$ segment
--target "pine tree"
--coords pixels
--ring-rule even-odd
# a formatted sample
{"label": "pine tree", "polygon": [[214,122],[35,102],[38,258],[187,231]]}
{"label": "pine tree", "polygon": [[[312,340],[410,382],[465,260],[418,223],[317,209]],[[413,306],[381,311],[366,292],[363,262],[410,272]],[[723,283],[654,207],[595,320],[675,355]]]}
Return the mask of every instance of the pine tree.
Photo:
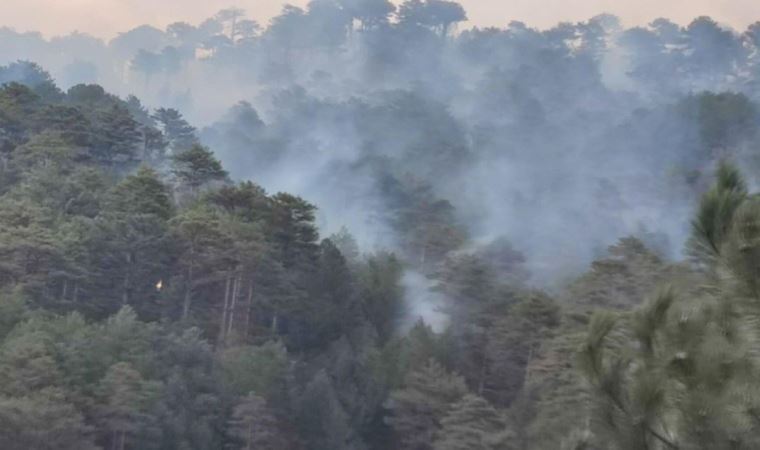
{"label": "pine tree", "polygon": [[139,162],[140,155],[139,146],[141,138],[138,121],[137,123],[126,108],[118,104],[114,104],[109,108],[97,115],[92,144],[90,151],[91,157],[97,162],[103,166],[121,170],[131,168]]}
{"label": "pine tree", "polygon": [[112,292],[117,291],[123,305],[133,304],[135,300],[140,301],[135,306],[140,313],[155,317],[159,312],[157,298],[160,293],[155,287],[158,282],[167,278],[167,270],[172,257],[168,229],[168,221],[174,210],[167,190],[154,170],[142,167],[137,173],[128,177],[115,187],[108,197],[105,208],[98,221],[100,267],[104,278],[100,282],[102,287]]}
{"label": "pine tree", "polygon": [[509,449],[507,441],[509,436],[506,423],[496,410],[484,399],[472,394],[468,394],[452,406],[450,411],[441,421],[442,429],[438,434],[434,446],[435,450],[505,450]]}
{"label": "pine tree", "polygon": [[158,108],[152,116],[158,124],[168,142],[168,146],[172,156],[180,154],[198,144],[198,140],[195,128],[188,124],[180,112],[174,109]]}
{"label": "pine tree", "polygon": [[403,388],[392,392],[386,406],[391,414],[385,420],[393,429],[400,444],[398,448],[406,450],[432,450],[435,437],[441,428],[441,421],[449,412],[453,404],[461,399],[467,391],[464,381],[461,377],[447,373],[441,365],[431,360],[423,367],[408,374]]}
{"label": "pine tree", "polygon": [[32,168],[54,168],[62,171],[57,174],[61,178],[73,169],[76,163],[81,161],[85,154],[85,149],[75,146],[67,142],[64,136],[58,132],[44,132],[36,135],[25,144],[19,147],[14,153],[13,161],[18,168],[28,170]]}
{"label": "pine tree", "polygon": [[395,255],[387,253],[377,253],[367,257],[358,270],[358,285],[359,295],[365,315],[375,328],[383,342],[391,338],[403,313],[403,291],[401,285],[401,279],[403,275],[402,264]]}
{"label": "pine tree", "polygon": [[54,235],[50,227],[51,219],[49,210],[38,207],[29,201],[15,201],[5,198],[0,203],[0,262],[0,286],[6,287],[13,286],[21,290],[37,302],[44,302],[48,297],[47,289],[50,285],[50,276],[55,270],[63,267],[64,263],[60,248],[56,244]]}
{"label": "pine tree", "polygon": [[692,222],[692,234],[687,244],[687,249],[695,262],[704,266],[714,265],[715,261],[720,255],[721,247],[730,229],[733,216],[739,206],[747,198],[747,189],[746,184],[738,170],[726,161],[722,161],[719,165],[716,174],[716,181],[712,188],[702,197],[696,216]]}
{"label": "pine tree", "polygon": [[282,392],[287,366],[287,351],[281,342],[270,341],[258,346],[236,346],[225,349],[219,356],[220,369],[225,386],[229,393],[239,396],[243,396],[253,392],[259,397],[270,400],[275,398]]}
{"label": "pine tree", "polygon": [[360,312],[354,284],[346,260],[335,245],[328,238],[321,243],[317,270],[312,278],[310,289],[311,300],[306,311],[307,316],[302,319],[307,320],[317,342],[325,342],[333,340],[348,332],[357,325]]}
{"label": "pine tree", "polygon": [[329,376],[325,370],[321,370],[311,378],[298,400],[297,423],[301,429],[302,434],[309,443],[309,448],[316,450],[346,450],[364,447],[360,443],[356,442],[357,438],[349,425],[349,419],[340,402],[335,388]]}
{"label": "pine tree", "polygon": [[296,268],[312,264],[318,256],[318,232],[314,223],[316,207],[299,197],[284,193],[279,193],[272,198],[272,214],[269,226],[272,233],[275,247],[280,253],[280,259],[286,268]]}
{"label": "pine tree", "polygon": [[606,308],[615,309],[629,309],[640,302],[642,298],[666,279],[671,279],[678,273],[678,268],[667,264],[649,249],[639,239],[632,237],[625,237],[607,249],[607,255],[592,262],[590,270],[572,282],[568,290],[570,300],[576,309]]}
{"label": "pine tree", "polygon": [[697,262],[707,270],[703,276],[703,287],[685,297],[672,289],[663,289],[633,313],[618,317],[610,313],[599,313],[591,320],[587,337],[579,354],[579,364],[592,389],[594,419],[592,429],[599,444],[618,449],[710,449],[753,448],[760,445],[760,428],[756,419],[760,401],[757,379],[760,369],[760,360],[753,350],[758,340],[755,324],[758,318],[756,279],[760,250],[760,207],[753,197],[745,198],[742,180],[735,169],[725,165],[720,169],[717,183],[707,194],[699,211],[695,226],[693,244],[697,244]]}
{"label": "pine tree", "polygon": [[353,236],[346,227],[342,227],[338,232],[333,234],[328,238],[338,249],[349,264],[350,265],[356,265],[359,261],[361,255],[358,244]]}
{"label": "pine tree", "polygon": [[263,398],[254,394],[249,394],[241,399],[235,408],[229,423],[229,433],[239,443],[235,448],[241,450],[282,450],[287,448],[287,443],[281,431],[279,422]]}
{"label": "pine tree", "polygon": [[146,413],[150,399],[142,375],[128,364],[123,362],[112,365],[100,383],[99,389],[103,404],[98,410],[98,418],[109,435],[107,439],[110,448],[117,450],[124,450],[132,447],[130,442],[135,435],[139,435],[145,423],[150,421]]}
{"label": "pine tree", "polygon": [[56,356],[50,336],[40,332],[29,332],[4,340],[0,355],[0,381],[2,385],[0,392],[4,395],[22,397],[31,393],[50,388],[55,388],[60,381],[61,375],[55,360]]}
{"label": "pine tree", "polygon": [[46,389],[23,396],[15,397],[0,397],[0,421],[3,425],[0,429],[0,447],[6,450],[96,450],[100,448],[95,445],[92,436],[92,429],[85,424],[82,414],[66,401],[64,393],[58,390]]}
{"label": "pine tree", "polygon": [[215,158],[212,152],[208,149],[196,144],[183,152],[172,155],[172,167],[171,172],[175,176],[181,187],[185,187],[189,189],[193,195],[197,194],[199,188],[214,182],[219,182],[224,181],[227,177],[227,173],[222,167],[220,161]]}
{"label": "pine tree", "polygon": [[220,218],[213,209],[200,206],[182,212],[170,220],[171,232],[179,247],[179,254],[178,263],[181,269],[182,288],[183,292],[182,297],[181,316],[182,320],[186,320],[190,317],[197,291],[218,281],[222,276],[219,272],[221,262],[226,258],[224,254],[231,245],[230,241],[231,237],[223,230]]}

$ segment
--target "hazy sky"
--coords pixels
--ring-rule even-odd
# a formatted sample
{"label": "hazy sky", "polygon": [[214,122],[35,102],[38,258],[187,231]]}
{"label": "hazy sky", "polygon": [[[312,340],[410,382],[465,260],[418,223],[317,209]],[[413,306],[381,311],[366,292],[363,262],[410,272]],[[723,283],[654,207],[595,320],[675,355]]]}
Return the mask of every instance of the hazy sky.
{"label": "hazy sky", "polygon": [[[195,23],[222,8],[233,5],[245,8],[253,17],[264,23],[286,3],[303,5],[309,0],[293,0],[289,2],[281,0],[1,0],[0,26],[11,26],[19,31],[40,30],[46,35],[64,34],[76,30],[104,37],[113,37],[116,33],[144,23],[162,27],[169,23],[180,20]],[[657,17],[667,17],[679,23],[686,23],[696,16],[709,15],[719,21],[742,29],[750,23],[760,20],[760,0],[459,0],[467,8],[472,24],[481,26],[492,25],[502,26],[513,20],[521,20],[533,26],[546,27],[561,21],[580,21],[602,12],[609,12],[622,17],[627,25],[647,23]]]}

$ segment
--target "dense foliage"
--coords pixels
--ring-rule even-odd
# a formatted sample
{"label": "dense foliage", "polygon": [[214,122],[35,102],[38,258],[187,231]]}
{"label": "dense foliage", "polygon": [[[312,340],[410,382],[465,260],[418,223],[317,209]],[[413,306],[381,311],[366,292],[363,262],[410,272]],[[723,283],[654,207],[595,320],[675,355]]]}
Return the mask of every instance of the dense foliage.
{"label": "dense foliage", "polygon": [[[123,34],[109,43],[107,62],[126,61],[132,74],[140,74],[148,96],[159,78],[217,66],[272,89],[264,96],[271,107],[265,122],[251,103],[241,102],[205,130],[197,131],[177,108],[147,108],[137,97],[113,95],[97,84],[58,85],[40,65],[22,61],[0,67],[0,448],[14,450],[180,450],[239,449],[306,450],[751,449],[760,446],[758,378],[758,255],[760,204],[752,182],[757,176],[758,109],[751,87],[757,71],[757,25],[739,36],[702,17],[683,29],[660,19],[647,28],[624,30],[608,16],[540,32],[515,23],[505,30],[453,31],[467,17],[457,3],[439,0],[409,0],[397,8],[385,0],[318,1],[304,10],[289,6],[264,30],[234,7],[197,26],[173,23],[165,32],[146,27]],[[689,226],[685,211],[695,210],[683,257],[675,259],[678,233],[622,223],[651,213],[654,203],[631,203],[625,192],[648,191],[673,219]],[[601,73],[612,38],[632,53],[628,76],[638,93],[611,90]],[[76,38],[103,52],[105,47],[81,35],[53,42],[26,35],[31,46],[66,48]],[[363,87],[334,79],[328,64],[355,61],[344,74],[359,72]],[[81,61],[62,69],[71,80],[82,81],[103,67]],[[5,29],[0,32],[0,54],[13,54],[3,43],[21,36]],[[484,204],[497,211],[487,221],[473,218]],[[305,191],[321,186],[318,205],[307,200]],[[264,186],[293,186],[297,192],[269,192]],[[338,215],[350,228],[325,225]],[[500,190],[505,177],[519,189]],[[576,131],[592,124],[588,137]]]}
{"label": "dense foliage", "polygon": [[[11,120],[3,123],[3,163],[0,203],[0,306],[2,310],[0,373],[2,381],[0,442],[3,448],[198,448],[385,448],[459,444],[475,438],[487,443],[503,433],[503,418],[485,399],[505,408],[519,389],[527,353],[538,344],[521,342],[520,336],[536,336],[557,324],[557,307],[548,296],[499,281],[500,274],[519,273],[520,256],[504,242],[486,252],[449,254],[445,248],[461,245],[420,230],[421,224],[438,222],[443,229],[457,229],[452,219],[408,207],[399,218],[411,255],[401,258],[383,251],[362,255],[348,230],[320,241],[313,204],[287,193],[270,194],[252,182],[233,183],[212,152],[199,144],[193,130],[175,110],[146,111],[135,98],[121,100],[95,85],[78,85],[63,93],[48,79],[45,86],[11,82],[0,88],[0,111]],[[450,307],[463,317],[442,336],[420,321],[404,334],[403,272],[410,266],[429,274],[439,291],[457,301]],[[395,187],[406,196],[432,195],[413,185]],[[492,426],[475,425],[482,410],[492,416]],[[471,425],[484,436],[471,438]],[[495,344],[486,348],[493,328]]]}
{"label": "dense foliage", "polygon": [[[95,83],[122,97],[135,94],[154,111],[165,137],[172,146],[191,146],[194,138],[177,115],[177,109],[197,127],[201,143],[212,148],[234,179],[252,179],[271,192],[286,191],[320,206],[316,220],[327,234],[347,225],[363,248],[392,247],[422,257],[450,250],[467,238],[448,221],[453,217],[479,243],[505,236],[524,254],[535,281],[548,282],[577,273],[623,235],[656,236],[658,251],[671,258],[679,258],[691,208],[707,184],[716,159],[729,154],[752,168],[746,176],[755,183],[758,163],[753,144],[757,138],[760,62],[760,24],[737,31],[704,16],[682,25],[663,19],[628,29],[614,16],[602,15],[541,30],[517,21],[498,28],[469,28],[463,8],[448,0],[310,0],[303,7],[287,6],[268,23],[256,23],[256,12],[228,8],[198,23],[176,22],[162,28],[146,25],[119,32],[110,41],[79,33],[46,38],[39,33],[0,28],[0,83],[22,79],[46,95],[57,95],[46,76],[22,61],[33,61],[44,67],[64,90],[82,83]],[[409,206],[426,209],[427,224],[408,223]],[[436,230],[425,242],[409,242],[407,233],[413,225],[419,235]]]}

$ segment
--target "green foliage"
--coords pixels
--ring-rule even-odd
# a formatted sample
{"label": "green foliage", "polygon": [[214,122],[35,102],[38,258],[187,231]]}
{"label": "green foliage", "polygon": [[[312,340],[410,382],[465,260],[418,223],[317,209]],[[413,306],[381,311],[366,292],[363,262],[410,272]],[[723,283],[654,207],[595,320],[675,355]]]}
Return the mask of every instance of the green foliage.
{"label": "green foliage", "polygon": [[[101,381],[97,389],[101,404],[96,410],[99,424],[104,435],[103,440],[109,442],[110,446],[117,448],[128,448],[133,446],[132,442],[145,442],[146,437],[150,437],[155,418],[151,416],[151,407],[158,399],[160,383],[147,383],[140,373],[133,368],[129,363],[122,362],[114,364],[110,367]],[[142,449],[149,446],[142,444]]]}
{"label": "green foliage", "polygon": [[150,168],[144,166],[139,169],[136,174],[129,176],[116,186],[108,200],[108,208],[116,214],[139,216],[146,215],[154,216],[165,221],[172,215],[172,204],[166,187],[159,178],[157,172]]}
{"label": "green foliage", "polygon": [[102,288],[109,289],[117,282],[120,286],[120,297],[123,305],[134,304],[135,298],[140,301],[135,305],[144,315],[155,317],[161,312],[155,306],[159,293],[154,286],[167,276],[171,259],[168,222],[173,213],[173,207],[167,189],[152,169],[143,166],[137,173],[126,178],[115,187],[105,201],[106,205],[97,223],[99,257],[101,262],[100,271],[104,278]]}
{"label": "green foliage", "polygon": [[356,265],[359,261],[361,255],[359,247],[355,239],[346,227],[342,227],[339,231],[328,238],[338,249],[346,260],[348,261],[350,265]]}
{"label": "green foliage", "polygon": [[287,367],[287,352],[284,346],[278,342],[269,342],[260,346],[252,347],[247,346],[226,348],[219,357],[220,366],[223,381],[228,392],[236,396],[242,396],[253,393],[263,398],[274,398],[281,389]]}
{"label": "green foliage", "polygon": [[188,124],[179,111],[172,109],[160,108],[155,111],[152,117],[160,126],[164,136],[173,155],[176,155],[188,150],[198,143],[194,128]]}
{"label": "green foliage", "polygon": [[669,266],[640,240],[633,237],[625,237],[609,248],[607,256],[592,262],[590,271],[584,274],[570,284],[568,293],[575,307],[579,309],[591,307],[617,309],[629,309],[639,303],[641,299],[665,279],[677,276],[678,268]]}
{"label": "green foliage", "polygon": [[466,239],[466,232],[455,217],[453,207],[450,202],[439,198],[432,192],[432,187],[410,176],[397,177],[389,173],[382,181],[383,194],[388,198],[388,221],[401,238],[400,247],[405,252],[404,256],[416,266],[425,271],[429,271],[452,251],[458,249]]}
{"label": "green foliage", "polygon": [[18,323],[25,319],[27,312],[25,301],[19,293],[13,293],[9,294],[5,293],[0,295],[0,339],[4,339]]}
{"label": "green foliage", "polygon": [[[637,240],[624,238],[565,292],[551,293],[529,289],[525,258],[503,239],[477,244],[470,242],[453,206],[424,181],[387,169],[381,182],[389,223],[399,239],[397,252],[363,253],[346,228],[326,240],[319,237],[316,206],[287,192],[271,195],[251,181],[232,184],[211,149],[201,146],[193,128],[175,110],[159,109],[152,114],[134,97],[122,101],[96,85],[79,85],[56,97],[18,83],[0,89],[0,152],[0,419],[18,428],[13,435],[0,428],[2,448],[78,448],[204,450],[211,448],[334,449],[491,449],[550,448],[577,443],[596,444],[603,434],[587,424],[590,391],[574,377],[570,358],[580,339],[579,320],[591,304],[625,309],[660,280],[676,277],[682,285],[691,273],[682,267],[668,264]],[[724,230],[720,274],[745,296],[754,295],[747,259],[753,259],[755,207],[745,198]],[[438,332],[421,320],[406,331],[401,326],[411,294],[402,287],[408,268],[428,278],[451,320]],[[656,357],[660,340],[646,330],[664,327],[662,307],[641,315],[624,335],[634,337]],[[440,155],[419,144],[417,150],[443,166],[462,156],[463,142],[434,123],[431,129],[442,134]],[[636,379],[634,392],[648,400],[628,403],[634,412],[656,410],[671,400]],[[441,114],[442,123],[454,124],[450,116],[402,95],[394,106],[401,115]],[[411,18],[403,26],[428,27],[445,34],[443,18]],[[724,190],[747,191],[727,169],[719,176]],[[728,343],[715,332],[703,353],[722,351]],[[416,13],[447,12],[446,2],[426,2]],[[264,126],[248,106],[238,111],[252,127]],[[608,353],[598,358],[600,374],[611,367]],[[726,308],[719,313],[731,318],[739,309]],[[753,302],[744,300],[737,308],[751,310]],[[628,348],[619,354],[635,361]]]}
{"label": "green foliage", "polygon": [[390,414],[386,420],[393,429],[398,440],[400,449],[433,449],[435,437],[442,427],[442,421],[449,412],[454,404],[462,398],[467,391],[464,381],[461,377],[447,373],[443,367],[431,359],[427,364],[416,370],[411,371],[405,379],[403,388],[393,391],[390,396],[387,404]]}
{"label": "green foliage", "polygon": [[403,270],[402,264],[394,254],[380,253],[367,257],[358,268],[358,287],[364,313],[374,326],[382,341],[389,339],[397,328],[397,319],[401,316],[403,309],[403,293],[400,286]]}
{"label": "green foliage", "polygon": [[288,448],[288,444],[280,425],[278,421],[264,399],[254,394],[249,394],[241,399],[239,403],[234,409],[229,425],[231,436],[237,440],[238,449],[282,450]]}
{"label": "green foliage", "polygon": [[180,186],[187,187],[194,193],[200,188],[213,182],[219,182],[227,179],[227,172],[223,169],[219,160],[215,159],[213,153],[206,148],[196,144],[188,149],[172,156],[172,167],[171,172],[176,178]]}
{"label": "green foliage", "polygon": [[751,197],[742,203],[736,210],[731,221],[732,225],[726,243],[722,246],[723,261],[722,268],[734,277],[738,293],[756,299],[760,294],[758,263],[760,256],[760,221],[760,204],[756,197]]}
{"label": "green foliage", "polygon": [[48,100],[58,100],[61,96],[61,92],[55,84],[50,74],[37,64],[30,61],[18,61],[4,66],[0,67],[0,85],[8,83],[20,83],[33,89],[37,95]]}
{"label": "green foliage", "polygon": [[565,317],[562,324],[546,339],[536,349],[525,370],[525,385],[510,406],[508,415],[510,428],[515,431],[518,448],[535,449],[571,449],[577,444],[587,444],[588,422],[589,389],[579,373],[575,361],[575,356],[585,337],[586,316],[577,318]]}
{"label": "green foliage", "polygon": [[326,371],[322,370],[317,373],[306,385],[297,407],[299,422],[302,434],[308,442],[307,448],[317,450],[346,450],[354,448],[360,448],[355,441],[355,437],[349,425],[350,419],[340,404],[336,389]]}
{"label": "green foliage", "polygon": [[469,393],[452,406],[450,411],[441,421],[442,428],[436,439],[434,446],[435,450],[506,450],[514,447],[509,445],[510,436],[505,422],[494,408],[484,399]]}
{"label": "green foliage", "polygon": [[26,450],[30,449],[51,450],[95,450],[99,448],[95,445],[90,428],[84,424],[84,419],[74,406],[67,402],[63,393],[56,390],[44,390],[19,397],[0,397],[0,421],[3,425],[0,429],[0,446],[5,449],[12,450]]}
{"label": "green foliage", "polygon": [[662,289],[641,307],[618,318],[600,313],[591,320],[586,341],[579,352],[580,367],[593,390],[593,415],[592,430],[599,445],[622,449],[675,448],[754,448],[760,441],[755,413],[758,407],[756,379],[760,362],[752,350],[757,342],[756,273],[755,248],[758,214],[754,198],[748,197],[744,183],[736,170],[724,164],[719,169],[716,185],[707,193],[698,211],[693,240],[699,240],[702,259],[698,260],[712,270],[704,275],[704,288],[684,297],[672,289]]}
{"label": "green foliage", "polygon": [[[760,200],[738,171],[757,163],[758,113],[754,100],[760,63],[760,24],[740,36],[703,17],[683,28],[664,19],[624,32],[613,16],[538,31],[516,22],[503,29],[475,29],[451,35],[467,15],[455,1],[314,0],[304,8],[289,6],[263,31],[238,8],[227,8],[199,25],[172,23],[165,31],[143,26],[117,37],[107,46],[81,34],[48,41],[2,29],[0,48],[55,56],[57,73],[69,82],[79,77],[111,79],[121,62],[144,77],[146,89],[176,104],[194,101],[177,84],[158,89],[155,76],[200,68],[199,75],[231,74],[255,86],[305,85],[263,95],[272,108],[264,118],[246,101],[235,106],[229,115],[198,133],[177,109],[147,109],[137,97],[120,98],[93,84],[74,85],[64,94],[42,68],[25,60],[0,67],[0,449],[114,450],[303,449],[329,450],[579,449],[759,449],[758,338],[760,286]],[[395,250],[361,248],[346,228],[324,240],[319,229],[329,219],[307,200],[289,193],[270,194],[252,181],[234,182],[226,171],[240,177],[293,178],[292,163],[320,172],[315,197],[352,212],[357,201],[371,201],[371,216],[350,219],[381,225],[374,240]],[[726,155],[738,164],[721,163],[695,214],[687,252],[693,260],[674,263],[646,232],[614,242],[609,233],[686,202],[703,187],[703,168]],[[639,96],[608,88],[601,64],[613,47],[632,60],[625,80]],[[542,284],[554,274],[528,273],[527,265],[578,268],[580,253],[598,255],[585,272],[561,285]],[[433,327],[421,320],[407,329],[409,311],[432,299],[446,320]],[[346,83],[332,69],[358,55],[347,98],[317,97]],[[481,241],[501,224],[521,248],[542,251],[524,256],[504,238]],[[596,241],[586,253],[560,244],[586,236]],[[595,217],[581,217],[576,206],[590,191]],[[93,51],[87,61],[65,62],[80,44]],[[719,85],[746,93],[681,93]],[[384,80],[385,90],[367,92],[361,78]],[[686,174],[657,182],[658,172]],[[377,230],[352,230],[367,239]],[[475,217],[486,204],[493,215]]]}
{"label": "green foliage", "polygon": [[756,108],[745,95],[727,92],[715,94],[709,91],[690,97],[683,101],[680,107],[684,114],[697,123],[704,152],[714,154],[718,152],[735,146],[742,136],[750,135],[758,130],[755,124],[757,116]]}
{"label": "green foliage", "polygon": [[687,245],[689,252],[696,262],[709,267],[714,265],[715,261],[720,255],[726,237],[731,227],[734,214],[739,206],[747,198],[747,187],[737,168],[724,161],[720,163],[716,175],[716,181],[711,189],[702,197],[695,218],[692,223],[692,234]]}

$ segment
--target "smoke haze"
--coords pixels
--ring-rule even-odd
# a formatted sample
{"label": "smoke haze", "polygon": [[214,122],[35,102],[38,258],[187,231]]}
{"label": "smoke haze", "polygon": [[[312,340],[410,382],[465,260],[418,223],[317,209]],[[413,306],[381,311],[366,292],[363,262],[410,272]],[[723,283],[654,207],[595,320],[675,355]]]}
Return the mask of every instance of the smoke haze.
{"label": "smoke haze", "polygon": [[[159,28],[176,21],[198,22],[225,7],[236,6],[249,10],[263,23],[279,13],[284,4],[289,3],[298,6],[306,6],[304,0],[285,2],[278,0],[212,0],[163,0],[159,2],[147,0],[9,0],[3,3],[3,25],[13,27],[20,31],[39,31],[48,36],[68,33],[76,30],[106,38],[113,38],[117,33],[146,23]],[[715,1],[711,0],[651,0],[629,1],[607,0],[577,0],[570,2],[559,0],[464,0],[460,2],[468,11],[469,26],[504,26],[512,20],[519,20],[540,28],[548,28],[561,21],[577,22],[603,12],[618,15],[627,25],[644,25],[658,17],[665,17],[683,25],[699,15],[709,15],[719,22],[743,29],[760,15],[760,3],[750,0]]]}
{"label": "smoke haze", "polygon": [[[665,256],[679,257],[694,203],[706,184],[715,161],[726,155],[757,165],[747,144],[757,131],[754,125],[757,113],[749,99],[757,95],[755,77],[760,66],[758,28],[729,28],[708,18],[677,17],[686,27],[662,18],[645,27],[627,27],[614,16],[592,14],[607,9],[621,13],[626,22],[645,23],[654,17],[655,2],[634,3],[574,2],[572,15],[562,1],[528,9],[527,2],[510,2],[509,8],[497,8],[496,2],[474,2],[466,13],[453,3],[441,2],[447,9],[432,13],[413,1],[393,15],[393,6],[381,0],[312,1],[306,8],[291,7],[269,20],[282,5],[238,3],[250,9],[213,15],[217,6],[204,2],[120,2],[107,11],[105,2],[74,1],[48,5],[38,0],[10,5],[10,23],[18,28],[35,7],[63,13],[57,27],[79,28],[73,21],[83,9],[119,20],[100,23],[110,28],[124,26],[116,38],[106,41],[78,33],[47,39],[35,34],[0,30],[0,65],[27,59],[41,64],[64,90],[79,83],[97,83],[122,96],[136,94],[148,108],[175,107],[185,115],[238,180],[253,180],[272,192],[291,191],[320,206],[319,222],[325,236],[348,226],[364,250],[391,247],[428,274],[449,253],[506,239],[525,256],[534,283],[556,282],[579,271],[623,235],[637,235]],[[760,6],[740,1],[704,6],[704,12],[740,26]],[[700,10],[693,2],[656,3],[658,15]],[[721,105],[730,119],[705,117],[699,112],[706,101]],[[499,29],[467,29],[466,24],[489,24],[484,17],[504,17]],[[697,96],[704,91],[744,92],[747,96]],[[558,20],[570,20],[585,13],[583,21],[548,26]],[[40,23],[44,36],[62,29]],[[537,17],[535,11],[551,11],[552,16]],[[152,13],[148,24],[133,28]],[[512,18],[528,21],[505,25]]]}

